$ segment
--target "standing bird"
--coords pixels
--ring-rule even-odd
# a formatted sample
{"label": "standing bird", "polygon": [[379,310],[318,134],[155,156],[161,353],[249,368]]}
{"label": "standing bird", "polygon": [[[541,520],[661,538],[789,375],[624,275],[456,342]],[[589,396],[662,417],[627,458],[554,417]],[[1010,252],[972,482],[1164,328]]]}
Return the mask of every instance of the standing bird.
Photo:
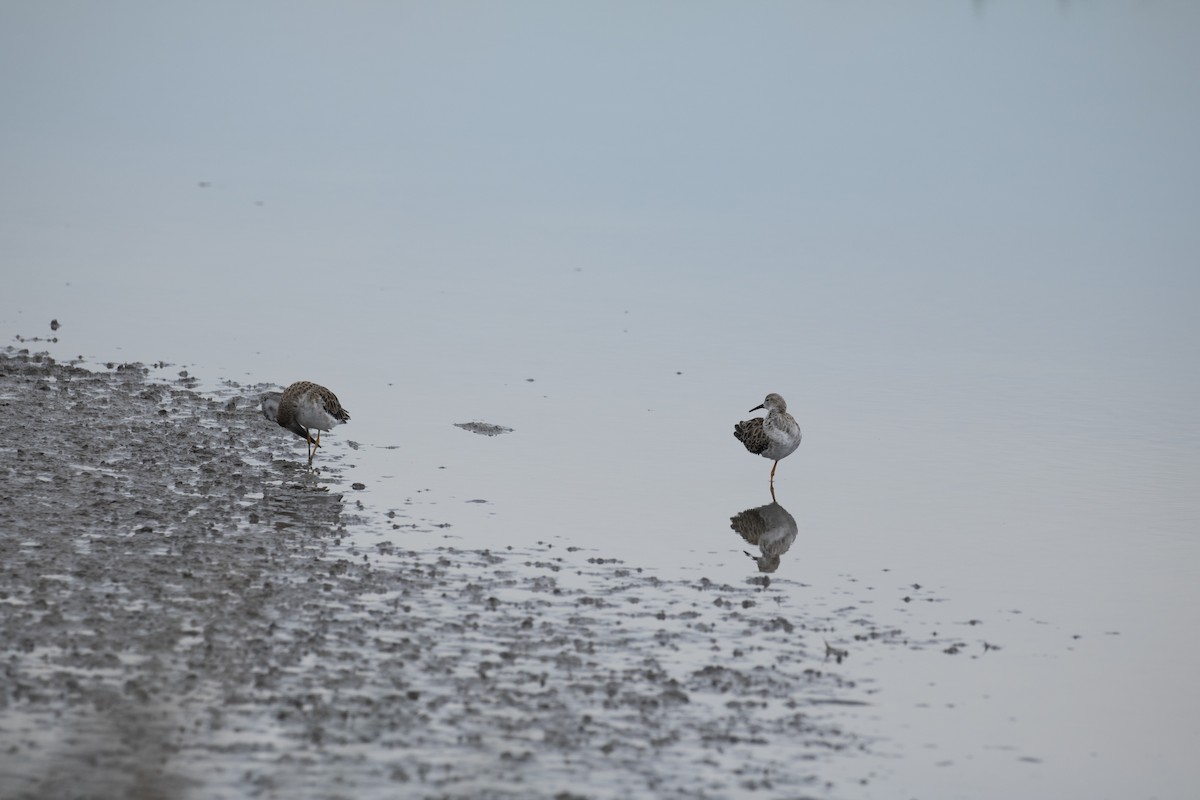
{"label": "standing bird", "polygon": [[[307,381],[299,381],[288,386],[283,393],[268,393],[263,397],[261,406],[264,417],[306,439],[308,446],[308,463],[311,467],[316,450],[320,445],[320,433],[331,429],[350,419],[349,413],[342,407],[336,395],[326,387]],[[315,440],[311,434],[314,429],[317,433]]]}
{"label": "standing bird", "polygon": [[772,393],[767,395],[763,403],[750,411],[764,409],[768,412],[764,418],[754,418],[735,424],[734,435],[746,448],[750,453],[757,454],[774,461],[770,476],[771,495],[774,500],[773,479],[778,462],[796,450],[801,442],[802,434],[799,426],[796,421],[786,410],[786,401],[778,394]]}

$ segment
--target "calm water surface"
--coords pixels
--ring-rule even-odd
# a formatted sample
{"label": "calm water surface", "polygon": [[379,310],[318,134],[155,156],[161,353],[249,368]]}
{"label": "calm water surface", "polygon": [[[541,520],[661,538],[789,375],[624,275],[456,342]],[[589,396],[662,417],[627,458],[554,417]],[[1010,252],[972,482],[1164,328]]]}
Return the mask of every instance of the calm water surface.
{"label": "calm water surface", "polygon": [[[1194,618],[1200,595],[1197,267],[1200,106],[1194,91],[1200,13],[1185,4],[1015,9],[982,2],[961,7],[549,8],[410,5],[340,12],[263,6],[231,26],[232,9],[76,8],[71,22],[30,3],[0,10],[0,95],[13,112],[2,145],[0,334],[59,339],[27,346],[92,361],[165,361],[213,386],[314,379],[333,387],[354,416],[320,455],[341,460],[348,482],[363,482],[364,543],[574,546],[668,575],[742,583],[760,574],[730,518],[768,502],[768,461],[745,454],[731,430],[770,390],[783,394],[806,434],[800,450],[779,465],[775,488],[798,533],[771,576],[773,589],[814,609],[852,607],[927,640],[971,632],[999,649],[895,651],[842,664],[870,704],[845,710],[846,726],[879,738],[875,753],[833,763],[830,778],[859,797],[1184,797],[1200,778]],[[489,439],[452,426],[472,420],[515,429]],[[411,530],[371,524],[394,510]]]}

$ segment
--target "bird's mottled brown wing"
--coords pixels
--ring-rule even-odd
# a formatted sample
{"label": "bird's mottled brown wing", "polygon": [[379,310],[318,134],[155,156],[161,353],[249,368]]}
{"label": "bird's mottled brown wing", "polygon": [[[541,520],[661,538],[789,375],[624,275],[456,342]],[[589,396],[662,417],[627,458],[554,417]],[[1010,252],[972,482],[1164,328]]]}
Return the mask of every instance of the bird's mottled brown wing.
{"label": "bird's mottled brown wing", "polygon": [[762,454],[769,445],[769,440],[763,428],[763,419],[758,417],[735,424],[734,434],[737,439],[742,442],[748,451],[754,454]]}
{"label": "bird's mottled brown wing", "polygon": [[342,407],[339,400],[333,392],[323,387],[317,387],[320,391],[320,396],[326,411],[332,416],[342,422],[348,422],[350,418],[348,411]]}

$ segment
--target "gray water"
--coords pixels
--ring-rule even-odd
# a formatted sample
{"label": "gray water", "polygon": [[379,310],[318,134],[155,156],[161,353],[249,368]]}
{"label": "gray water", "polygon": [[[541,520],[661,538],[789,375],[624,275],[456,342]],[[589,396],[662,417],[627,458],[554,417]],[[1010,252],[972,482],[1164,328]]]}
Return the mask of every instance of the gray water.
{"label": "gray water", "polygon": [[[839,709],[843,726],[874,746],[821,766],[845,797],[1185,797],[1198,778],[1200,698],[1194,688],[1200,453],[1196,414],[1200,102],[1194,93],[1200,13],[1189,4],[612,6],[421,4],[339,7],[215,4],[186,8],[134,3],[119,6],[8,4],[0,9],[0,264],[0,334],[66,361],[166,363],[151,376],[189,371],[206,388],[316,380],[334,389],[353,416],[322,447],[361,510],[346,535],[369,547],[576,548],[675,580],[741,585],[759,576],[756,547],[730,529],[731,517],[769,502],[767,461],[748,455],[730,434],[769,391],[782,393],[806,434],[800,449],[778,466],[775,494],[798,528],[769,584],[790,608],[859,612],[922,640],[961,639],[968,646],[856,650],[853,627],[827,631],[830,644],[850,651],[838,674],[862,688],[862,703]],[[514,432],[483,438],[453,425],[479,420]],[[280,432],[279,455],[302,459],[301,442]]]}

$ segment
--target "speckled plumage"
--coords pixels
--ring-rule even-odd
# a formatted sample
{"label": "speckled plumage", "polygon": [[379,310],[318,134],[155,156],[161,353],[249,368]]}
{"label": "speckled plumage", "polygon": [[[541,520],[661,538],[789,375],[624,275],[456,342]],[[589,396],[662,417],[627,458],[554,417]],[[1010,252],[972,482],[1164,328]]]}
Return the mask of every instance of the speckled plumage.
{"label": "speckled plumage", "polygon": [[786,411],[787,407],[785,400],[778,394],[772,393],[767,395],[763,403],[750,411],[764,409],[768,412],[764,418],[753,418],[735,424],[734,435],[746,448],[749,452],[775,461],[771,471],[771,484],[773,497],[773,478],[778,462],[796,450],[801,442],[802,434],[799,426],[794,418]]}
{"label": "speckled plumage", "polygon": [[[288,386],[283,393],[269,393],[262,398],[262,415],[306,440],[309,446],[308,458],[310,466],[316,450],[320,445],[320,432],[330,430],[338,425],[349,421],[350,415],[342,406],[334,393],[321,385],[307,381],[299,381]],[[316,439],[312,435],[313,430],[317,431]]]}

